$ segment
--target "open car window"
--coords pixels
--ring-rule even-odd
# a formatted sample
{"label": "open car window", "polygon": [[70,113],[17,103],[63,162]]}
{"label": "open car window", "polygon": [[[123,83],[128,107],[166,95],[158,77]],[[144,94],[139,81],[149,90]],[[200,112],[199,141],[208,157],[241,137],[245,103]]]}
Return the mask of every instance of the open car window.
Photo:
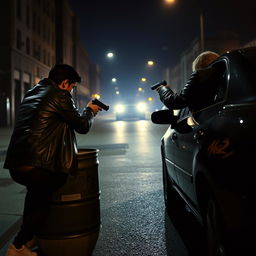
{"label": "open car window", "polygon": [[225,60],[220,60],[212,65],[213,69],[214,68],[215,72],[204,81],[205,87],[210,86],[210,93],[205,96],[202,93],[202,97],[205,97],[204,99],[204,103],[202,103],[202,106],[193,111],[197,112],[223,101],[225,99],[227,90],[228,80],[227,73],[228,75],[227,69],[227,65]]}
{"label": "open car window", "polygon": [[222,60],[213,65],[216,70],[217,70],[217,74],[216,77],[212,78],[216,81],[216,90],[214,96],[213,102],[214,104],[222,101],[226,98],[225,97],[227,89],[228,81],[227,73],[228,75],[226,62]]}

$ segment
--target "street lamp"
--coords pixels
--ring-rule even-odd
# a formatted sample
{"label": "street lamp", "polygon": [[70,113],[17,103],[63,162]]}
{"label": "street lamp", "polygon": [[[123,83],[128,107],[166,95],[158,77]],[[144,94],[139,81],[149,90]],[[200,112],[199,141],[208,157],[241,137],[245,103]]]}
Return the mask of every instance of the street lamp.
{"label": "street lamp", "polygon": [[199,6],[200,10],[200,44],[201,52],[205,51],[204,50],[204,22],[203,11],[201,6]]}
{"label": "street lamp", "polygon": [[148,67],[149,66],[153,66],[154,65],[154,61],[150,60],[148,61],[147,62]]}
{"label": "street lamp", "polygon": [[[199,14],[200,30],[200,49],[202,53],[204,50],[204,20],[203,11],[202,7],[200,3],[200,0],[196,0],[199,10]],[[169,5],[174,4],[175,2],[175,0],[163,0]]]}
{"label": "street lamp", "polygon": [[117,79],[116,78],[112,78],[112,82],[115,83],[117,82]]}
{"label": "street lamp", "polygon": [[146,82],[147,80],[147,79],[143,77],[142,79],[141,77],[141,82]]}
{"label": "street lamp", "polygon": [[113,52],[109,52],[106,54],[107,58],[112,59],[114,57],[114,53]]}
{"label": "street lamp", "polygon": [[172,4],[176,1],[174,0],[166,0],[164,1],[168,4]]}

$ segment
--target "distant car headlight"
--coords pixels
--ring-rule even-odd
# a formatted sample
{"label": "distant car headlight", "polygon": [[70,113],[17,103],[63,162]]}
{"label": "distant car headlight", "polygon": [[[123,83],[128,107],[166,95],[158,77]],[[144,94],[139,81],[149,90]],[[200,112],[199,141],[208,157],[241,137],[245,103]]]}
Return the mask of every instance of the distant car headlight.
{"label": "distant car headlight", "polygon": [[126,112],[125,111],[125,106],[122,104],[117,104],[115,107],[115,112],[120,113]]}
{"label": "distant car headlight", "polygon": [[145,102],[141,102],[137,104],[137,111],[141,112],[145,112],[147,108],[147,106]]}

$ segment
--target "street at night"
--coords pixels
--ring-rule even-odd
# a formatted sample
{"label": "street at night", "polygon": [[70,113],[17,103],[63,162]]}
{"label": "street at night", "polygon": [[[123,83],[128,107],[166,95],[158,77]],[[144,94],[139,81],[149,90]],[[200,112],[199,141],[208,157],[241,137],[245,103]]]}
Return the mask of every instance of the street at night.
{"label": "street at night", "polygon": [[[149,120],[134,120],[116,121],[110,116],[106,116],[102,115],[95,123],[90,134],[84,135],[78,135],[78,146],[82,148],[90,148],[99,149],[99,169],[101,222],[99,237],[93,252],[93,256],[125,256],[129,255],[185,256],[201,255],[203,247],[203,238],[200,226],[192,216],[184,208],[184,215],[186,218],[181,222],[176,220],[172,221],[166,213],[164,204],[162,184],[162,173],[160,155],[160,139],[167,127],[166,125],[159,126],[154,124]],[[20,194],[25,188],[9,181],[9,195],[7,194],[8,186],[1,187],[1,194],[5,192],[7,197],[10,196],[14,200],[20,198]],[[15,213],[11,212],[7,214],[21,215],[22,211],[22,204],[21,203]],[[6,176],[7,171],[2,171],[6,177],[1,179],[2,183],[11,179]],[[6,247],[0,251],[1,256],[5,256]]]}
{"label": "street at night", "polygon": [[61,0],[12,0],[3,2],[0,11],[0,109],[0,256],[244,256],[252,252],[255,220],[254,200],[254,160],[256,152],[255,121],[256,107],[255,73],[256,65],[256,31],[255,0],[219,0],[132,0],[128,1],[112,0],[107,1]]}

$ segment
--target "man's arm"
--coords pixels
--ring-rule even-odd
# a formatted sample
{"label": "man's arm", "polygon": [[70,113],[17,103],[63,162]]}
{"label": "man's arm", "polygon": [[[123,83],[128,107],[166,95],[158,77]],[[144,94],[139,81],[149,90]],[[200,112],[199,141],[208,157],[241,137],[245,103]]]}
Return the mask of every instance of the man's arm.
{"label": "man's arm", "polygon": [[90,102],[85,108],[82,113],[82,115],[81,115],[76,107],[72,98],[72,97],[69,92],[63,92],[59,98],[59,100],[58,98],[59,104],[58,113],[64,121],[70,125],[73,129],[79,133],[83,134],[87,133],[92,125],[94,117],[97,113],[99,111],[93,108],[92,108]]}

